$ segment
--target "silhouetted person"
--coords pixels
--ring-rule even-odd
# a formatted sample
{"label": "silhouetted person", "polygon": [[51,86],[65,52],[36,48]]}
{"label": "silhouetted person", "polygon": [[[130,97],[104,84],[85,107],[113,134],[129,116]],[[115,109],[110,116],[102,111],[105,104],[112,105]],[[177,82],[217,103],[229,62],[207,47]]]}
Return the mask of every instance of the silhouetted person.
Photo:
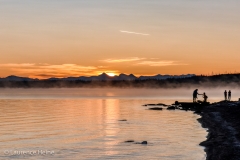
{"label": "silhouetted person", "polygon": [[195,89],[193,93],[193,102],[196,102],[197,96],[197,95],[201,95],[198,93],[198,89]]}
{"label": "silhouetted person", "polygon": [[203,95],[204,101],[202,102],[207,102],[207,99],[208,97],[205,93],[204,91]]}
{"label": "silhouetted person", "polygon": [[226,89],[224,93],[225,101],[227,101],[227,93]]}
{"label": "silhouetted person", "polygon": [[231,90],[229,90],[228,95],[228,101],[232,100],[231,99]]}

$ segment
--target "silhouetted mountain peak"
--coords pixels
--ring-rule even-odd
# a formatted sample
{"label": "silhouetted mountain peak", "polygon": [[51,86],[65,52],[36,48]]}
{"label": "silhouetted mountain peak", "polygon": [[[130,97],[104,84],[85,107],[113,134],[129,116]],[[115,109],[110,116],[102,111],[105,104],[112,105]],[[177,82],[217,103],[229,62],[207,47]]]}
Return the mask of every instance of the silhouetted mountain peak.
{"label": "silhouetted mountain peak", "polygon": [[133,74],[129,74],[129,77],[134,78],[138,78]]}
{"label": "silhouetted mountain peak", "polygon": [[134,80],[137,78],[133,75],[128,75],[122,73],[118,76],[114,78],[116,79],[113,80]]}
{"label": "silhouetted mountain peak", "polygon": [[21,78],[23,77],[19,77],[14,75],[10,75],[10,76],[5,77],[8,78]]}
{"label": "silhouetted mountain peak", "polygon": [[[154,76],[144,76],[136,77],[135,75],[131,74],[128,75],[123,73],[119,74],[119,76],[115,75],[117,76],[112,77],[107,74],[105,72],[97,76],[94,76],[86,77],[85,76],[75,77],[57,78],[53,77],[46,80],[57,80],[74,81],[78,80],[85,81],[106,81],[110,80],[121,81],[125,81],[140,80],[146,80],[150,79],[161,80],[171,78],[188,78],[196,75],[192,74],[180,75],[164,75],[158,74]],[[1,81],[34,81],[39,79],[34,79],[26,77],[20,77],[13,75],[11,75],[5,78],[0,78]]]}
{"label": "silhouetted mountain peak", "polygon": [[88,77],[92,80],[96,80],[105,81],[111,79],[111,77],[107,74],[105,72],[99,75],[100,76],[96,76]]}
{"label": "silhouetted mountain peak", "polygon": [[39,80],[37,79],[33,79],[26,77],[21,77],[13,75],[11,75],[5,78],[2,78],[2,80],[11,81],[26,81]]}
{"label": "silhouetted mountain peak", "polygon": [[104,71],[103,73],[98,76],[107,76],[107,75]]}

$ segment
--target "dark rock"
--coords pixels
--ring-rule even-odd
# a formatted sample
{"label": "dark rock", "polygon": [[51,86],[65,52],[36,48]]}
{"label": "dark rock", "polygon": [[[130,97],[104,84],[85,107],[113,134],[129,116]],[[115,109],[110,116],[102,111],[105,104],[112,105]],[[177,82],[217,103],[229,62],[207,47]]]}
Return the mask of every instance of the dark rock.
{"label": "dark rock", "polygon": [[156,106],[156,104],[146,104],[149,106]]}
{"label": "dark rock", "polygon": [[168,105],[161,103],[156,104],[159,106],[168,106]]}
{"label": "dark rock", "polygon": [[125,141],[125,143],[131,143],[135,141],[133,140],[129,140]]}
{"label": "dark rock", "polygon": [[157,103],[159,104],[146,104],[142,106],[168,106],[168,105],[161,103]]}
{"label": "dark rock", "polygon": [[148,142],[147,141],[143,141],[141,142],[137,142],[134,144],[148,144]]}
{"label": "dark rock", "polygon": [[177,109],[173,106],[171,106],[166,109],[168,110],[173,110]]}
{"label": "dark rock", "polygon": [[158,107],[152,107],[154,108],[149,108],[149,110],[162,110],[162,108]]}
{"label": "dark rock", "polygon": [[121,121],[128,121],[125,119],[121,119],[123,120],[118,120]]}

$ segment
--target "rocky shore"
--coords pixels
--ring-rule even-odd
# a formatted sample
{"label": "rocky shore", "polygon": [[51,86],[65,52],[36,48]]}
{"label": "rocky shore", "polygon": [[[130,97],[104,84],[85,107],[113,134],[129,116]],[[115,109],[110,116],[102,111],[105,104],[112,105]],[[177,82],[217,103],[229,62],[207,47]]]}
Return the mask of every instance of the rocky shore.
{"label": "rocky shore", "polygon": [[180,102],[179,102],[177,100],[174,105],[167,106],[161,103],[157,104],[148,104],[142,105],[146,107],[155,106],[147,109],[152,110],[159,110],[159,111],[163,110],[163,107],[168,107],[164,109],[171,110],[179,109],[182,110],[191,110],[195,113],[202,116],[198,120],[202,125],[202,127],[207,129],[208,132],[207,139],[199,144],[205,147],[205,151],[207,156],[205,160],[240,160],[240,101],[223,101],[215,103],[210,104],[205,102],[205,103]]}
{"label": "rocky shore", "polygon": [[207,128],[208,132],[207,140],[199,144],[204,147],[207,155],[207,160],[240,160],[240,102],[229,102],[221,101],[223,102],[214,103],[208,106],[202,108],[200,112],[196,112],[202,116],[198,120],[204,128]]}

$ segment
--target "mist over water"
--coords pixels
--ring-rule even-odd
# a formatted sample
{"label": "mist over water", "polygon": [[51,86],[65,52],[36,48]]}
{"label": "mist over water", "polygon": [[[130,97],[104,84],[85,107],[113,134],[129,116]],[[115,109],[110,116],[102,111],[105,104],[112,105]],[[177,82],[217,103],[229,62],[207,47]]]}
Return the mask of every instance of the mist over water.
{"label": "mist over water", "polygon": [[[86,99],[98,98],[111,99],[139,99],[137,98],[146,99],[157,99],[162,102],[170,104],[176,101],[187,101],[192,102],[192,93],[197,88],[188,88],[166,89],[148,89],[144,88],[138,89],[133,88],[129,89],[125,88],[126,89],[112,88],[63,88],[41,89],[11,89],[0,89],[0,99],[79,99],[77,98]],[[240,97],[240,89],[238,88],[228,87],[222,88],[198,88],[200,94],[204,92],[208,95],[208,101],[213,102],[219,101],[224,99],[223,91],[227,90],[231,90],[232,94],[232,100],[237,101]],[[198,95],[198,100],[203,100],[202,96]]]}

